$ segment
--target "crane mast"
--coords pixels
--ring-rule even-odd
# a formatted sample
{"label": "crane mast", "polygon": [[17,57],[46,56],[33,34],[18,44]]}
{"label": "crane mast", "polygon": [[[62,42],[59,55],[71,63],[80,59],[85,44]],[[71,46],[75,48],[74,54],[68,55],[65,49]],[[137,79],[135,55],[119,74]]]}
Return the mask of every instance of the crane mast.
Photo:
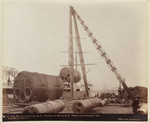
{"label": "crane mast", "polygon": [[71,89],[71,96],[73,100],[73,88],[74,78],[74,74],[73,69],[74,71],[74,67],[73,56],[74,58],[73,53],[73,38],[72,34],[73,36],[72,31],[72,18],[73,16],[75,30],[76,40],[76,42],[78,49],[79,52],[78,52],[81,65],[81,67],[83,78],[84,83],[87,97],[89,97],[88,87],[86,73],[84,61],[82,49],[80,41],[80,37],[79,35],[78,28],[76,20],[76,15],[75,17],[74,11],[70,5],[70,19],[69,23],[70,21],[69,28],[69,61],[70,73]]}
{"label": "crane mast", "polygon": [[71,88],[71,96],[73,100],[73,93],[74,87],[73,89],[74,77],[74,71],[73,73],[74,68],[73,55],[73,39],[72,26],[72,19],[71,14],[72,16],[72,12],[70,9],[69,23],[70,21],[69,26],[69,60],[70,74]]}
{"label": "crane mast", "polygon": [[118,70],[117,70],[115,66],[106,53],[100,44],[97,40],[93,33],[91,31],[79,15],[76,11],[71,5],[70,8],[74,17],[75,15],[81,24],[83,28],[89,37],[90,39],[93,43],[99,53],[102,57],[106,63],[107,65],[110,69],[121,84],[127,92],[132,99],[134,97],[132,96],[128,87],[125,82],[125,79],[123,78],[122,77]]}

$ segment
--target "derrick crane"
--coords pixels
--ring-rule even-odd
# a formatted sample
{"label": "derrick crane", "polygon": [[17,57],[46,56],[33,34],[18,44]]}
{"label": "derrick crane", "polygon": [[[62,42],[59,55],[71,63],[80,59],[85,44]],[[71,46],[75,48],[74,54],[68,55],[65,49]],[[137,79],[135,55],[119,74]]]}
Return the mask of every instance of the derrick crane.
{"label": "derrick crane", "polygon": [[128,87],[125,82],[125,81],[124,77],[123,79],[121,75],[113,63],[110,59],[109,57],[104,50],[100,44],[97,40],[93,33],[91,31],[79,15],[76,11],[72,6],[70,6],[70,10],[73,17],[74,17],[74,21],[76,17],[77,18],[81,24],[83,28],[87,34],[94,45],[99,53],[102,57],[106,63],[107,65],[118,80],[119,82],[124,88],[132,99],[134,98],[131,93]]}

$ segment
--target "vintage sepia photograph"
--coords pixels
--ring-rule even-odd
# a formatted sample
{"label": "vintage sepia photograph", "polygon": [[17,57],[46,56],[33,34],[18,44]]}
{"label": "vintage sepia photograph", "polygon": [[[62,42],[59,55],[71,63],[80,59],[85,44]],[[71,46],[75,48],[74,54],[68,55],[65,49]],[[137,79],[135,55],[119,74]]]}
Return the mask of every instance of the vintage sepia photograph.
{"label": "vintage sepia photograph", "polygon": [[73,2],[27,1],[5,1],[1,4],[2,28],[2,88],[2,121],[49,121],[53,120],[84,121],[148,121],[148,6],[147,2],[93,2],[89,1]]}

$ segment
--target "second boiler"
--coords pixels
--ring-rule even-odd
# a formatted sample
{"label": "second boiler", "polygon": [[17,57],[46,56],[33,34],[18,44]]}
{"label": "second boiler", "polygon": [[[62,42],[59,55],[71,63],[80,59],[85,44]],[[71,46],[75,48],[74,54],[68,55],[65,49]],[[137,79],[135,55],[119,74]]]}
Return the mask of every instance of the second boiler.
{"label": "second boiler", "polygon": [[[70,69],[66,67],[65,67],[61,69],[59,74],[61,79],[65,82],[70,82]],[[81,75],[79,71],[78,70],[74,70],[74,83],[76,83],[80,81],[81,79]]]}

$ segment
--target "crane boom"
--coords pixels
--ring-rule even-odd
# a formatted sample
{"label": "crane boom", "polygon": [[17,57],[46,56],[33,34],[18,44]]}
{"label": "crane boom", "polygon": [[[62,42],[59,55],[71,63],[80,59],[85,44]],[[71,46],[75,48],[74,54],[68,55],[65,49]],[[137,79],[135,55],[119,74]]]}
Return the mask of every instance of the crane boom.
{"label": "crane boom", "polygon": [[83,28],[89,37],[90,39],[93,43],[99,53],[102,57],[106,63],[107,65],[113,73],[118,80],[126,90],[132,99],[134,97],[132,96],[128,87],[125,82],[125,79],[122,78],[120,73],[119,72],[116,68],[115,66],[106,53],[100,44],[97,40],[96,38],[88,27],[76,11],[71,5],[71,8],[73,12],[73,13],[77,18],[81,24]]}

